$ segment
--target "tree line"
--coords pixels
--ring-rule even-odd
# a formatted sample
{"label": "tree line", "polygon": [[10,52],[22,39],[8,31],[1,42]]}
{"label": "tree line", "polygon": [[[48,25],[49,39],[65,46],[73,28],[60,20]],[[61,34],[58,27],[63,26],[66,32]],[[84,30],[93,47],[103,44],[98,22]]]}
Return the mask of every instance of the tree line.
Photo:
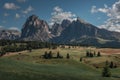
{"label": "tree line", "polygon": [[101,55],[101,54],[98,50],[97,55],[95,51],[92,53],[91,51],[87,51],[86,53],[86,57],[96,57],[94,56],[100,57]]}
{"label": "tree line", "polygon": [[47,48],[52,49],[56,49],[58,45],[53,43],[44,42],[36,41],[22,41],[8,40],[1,40],[0,43],[0,56],[2,56],[8,52],[17,52],[27,50],[29,50],[31,53],[32,49],[38,49]]}

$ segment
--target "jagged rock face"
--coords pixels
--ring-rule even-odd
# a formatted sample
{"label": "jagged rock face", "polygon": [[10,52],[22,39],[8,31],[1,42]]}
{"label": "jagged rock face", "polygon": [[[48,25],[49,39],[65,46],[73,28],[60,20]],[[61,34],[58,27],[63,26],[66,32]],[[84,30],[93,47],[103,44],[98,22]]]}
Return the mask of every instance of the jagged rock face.
{"label": "jagged rock face", "polygon": [[[114,32],[109,31],[104,29],[100,29],[91,24],[88,23],[83,21],[84,20],[82,20],[78,18],[78,19],[74,21],[70,24],[69,25],[69,26],[62,31],[61,35],[57,37],[52,39],[54,41],[52,42],[63,43],[68,43],[75,42],[80,43],[85,41],[86,39],[86,42],[90,40],[91,42],[91,40],[95,40],[95,41],[99,39],[107,40],[111,41],[109,40],[113,41],[117,40],[120,41],[120,37],[119,39],[120,35],[120,33]],[[115,36],[118,35],[119,37]],[[98,43],[97,41],[96,43]]]}
{"label": "jagged rock face", "polygon": [[90,24],[85,24],[87,23],[83,24],[83,20],[81,23],[81,21],[77,19],[78,20],[74,21],[70,24],[69,25],[65,30],[64,29],[60,36],[53,39],[53,41],[54,41],[58,43],[66,43],[75,42],[76,41],[77,42],[81,37],[94,36],[95,36],[95,31],[96,27],[92,26],[92,28]]}
{"label": "jagged rock face", "polygon": [[[63,20],[61,24],[56,23],[53,25],[51,30],[49,31],[49,29],[48,24],[44,21],[39,19],[37,16],[33,15],[29,17],[25,23],[22,29],[21,39],[23,40],[32,41],[49,41],[49,40],[56,43],[81,43],[86,45],[89,44],[100,45],[102,44],[109,45],[120,46],[120,45],[116,45],[120,43],[120,33],[116,32],[109,31],[104,29],[101,29],[91,24],[84,21],[79,18],[78,19],[71,22],[68,20]],[[51,31],[51,34],[50,32]]]}
{"label": "jagged rock face", "polygon": [[20,36],[20,32],[16,30],[11,30],[1,29],[0,32],[0,41],[1,39],[10,40],[15,40],[19,38]]}
{"label": "jagged rock face", "polygon": [[60,35],[63,30],[63,29],[61,25],[57,23],[55,23],[52,27],[51,31],[51,35],[52,33],[54,37],[59,36],[60,36]]}
{"label": "jagged rock face", "polygon": [[49,28],[47,22],[43,21],[45,20],[40,20],[37,16],[33,15],[29,17],[26,21],[22,29],[21,39],[25,40],[34,41],[48,41],[51,37],[51,33],[50,35]]}
{"label": "jagged rock face", "polygon": [[68,20],[63,20],[61,24],[55,23],[54,24],[52,27],[51,32],[52,35],[53,33],[54,37],[60,36],[63,30],[68,27],[71,22]]}
{"label": "jagged rock face", "polygon": [[71,23],[71,21],[66,19],[62,21],[61,25],[63,29],[67,28]]}

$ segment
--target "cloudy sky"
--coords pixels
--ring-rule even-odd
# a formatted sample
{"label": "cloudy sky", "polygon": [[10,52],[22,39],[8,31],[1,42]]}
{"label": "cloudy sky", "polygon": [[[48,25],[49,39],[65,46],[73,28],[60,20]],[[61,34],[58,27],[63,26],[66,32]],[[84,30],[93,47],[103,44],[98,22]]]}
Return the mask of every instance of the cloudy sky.
{"label": "cloudy sky", "polygon": [[75,19],[79,16],[82,20],[83,19],[88,22],[96,26],[101,28],[105,28],[109,30],[115,31],[119,31],[120,33],[120,0],[0,0],[0,28],[11,29],[16,29],[21,30],[22,26],[24,23],[27,17],[33,14],[37,15],[41,19],[46,20],[50,25],[56,22],[60,23],[63,19],[67,19],[71,20],[71,21]]}

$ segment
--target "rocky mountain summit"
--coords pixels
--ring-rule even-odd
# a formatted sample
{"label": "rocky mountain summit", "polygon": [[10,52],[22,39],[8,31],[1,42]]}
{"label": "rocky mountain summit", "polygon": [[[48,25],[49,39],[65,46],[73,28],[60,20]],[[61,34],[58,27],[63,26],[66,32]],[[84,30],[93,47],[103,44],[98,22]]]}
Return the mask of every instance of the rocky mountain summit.
{"label": "rocky mountain summit", "polygon": [[24,40],[25,40],[29,41],[27,40],[32,41],[48,41],[51,37],[52,39],[52,37],[49,31],[49,27],[46,21],[40,19],[35,15],[31,15],[26,21],[23,26],[21,35],[21,39]]}
{"label": "rocky mountain summit", "polygon": [[63,30],[67,28],[69,25],[70,23],[71,25],[71,21],[70,21],[66,19],[64,20],[63,20],[61,24],[57,23],[54,23],[53,27],[52,25],[51,34],[55,35],[53,36],[55,37],[60,36]]}
{"label": "rocky mountain summit", "polygon": [[54,41],[52,42],[61,43],[75,43],[90,44],[103,44],[107,42],[111,42],[118,41],[119,43],[120,39],[120,33],[116,32],[109,31],[104,29],[101,29],[91,24],[84,21],[79,18],[76,19],[78,20],[74,20],[71,24],[70,22],[69,26],[62,31],[61,35],[52,39]]}

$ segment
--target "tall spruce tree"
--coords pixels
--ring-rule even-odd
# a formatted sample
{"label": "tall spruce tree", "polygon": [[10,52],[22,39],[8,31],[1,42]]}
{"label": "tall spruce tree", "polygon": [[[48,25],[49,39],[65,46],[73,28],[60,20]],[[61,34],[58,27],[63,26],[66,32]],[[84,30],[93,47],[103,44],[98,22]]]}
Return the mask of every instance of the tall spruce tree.
{"label": "tall spruce tree", "polygon": [[113,61],[111,61],[109,66],[110,68],[114,68],[114,64]]}
{"label": "tall spruce tree", "polygon": [[102,76],[105,77],[111,77],[111,74],[108,62],[107,60],[105,66],[103,69]]}
{"label": "tall spruce tree", "polygon": [[69,53],[68,52],[66,58],[69,59],[70,57]]}
{"label": "tall spruce tree", "polygon": [[97,56],[100,57],[101,55],[100,51],[99,53],[98,51]]}

